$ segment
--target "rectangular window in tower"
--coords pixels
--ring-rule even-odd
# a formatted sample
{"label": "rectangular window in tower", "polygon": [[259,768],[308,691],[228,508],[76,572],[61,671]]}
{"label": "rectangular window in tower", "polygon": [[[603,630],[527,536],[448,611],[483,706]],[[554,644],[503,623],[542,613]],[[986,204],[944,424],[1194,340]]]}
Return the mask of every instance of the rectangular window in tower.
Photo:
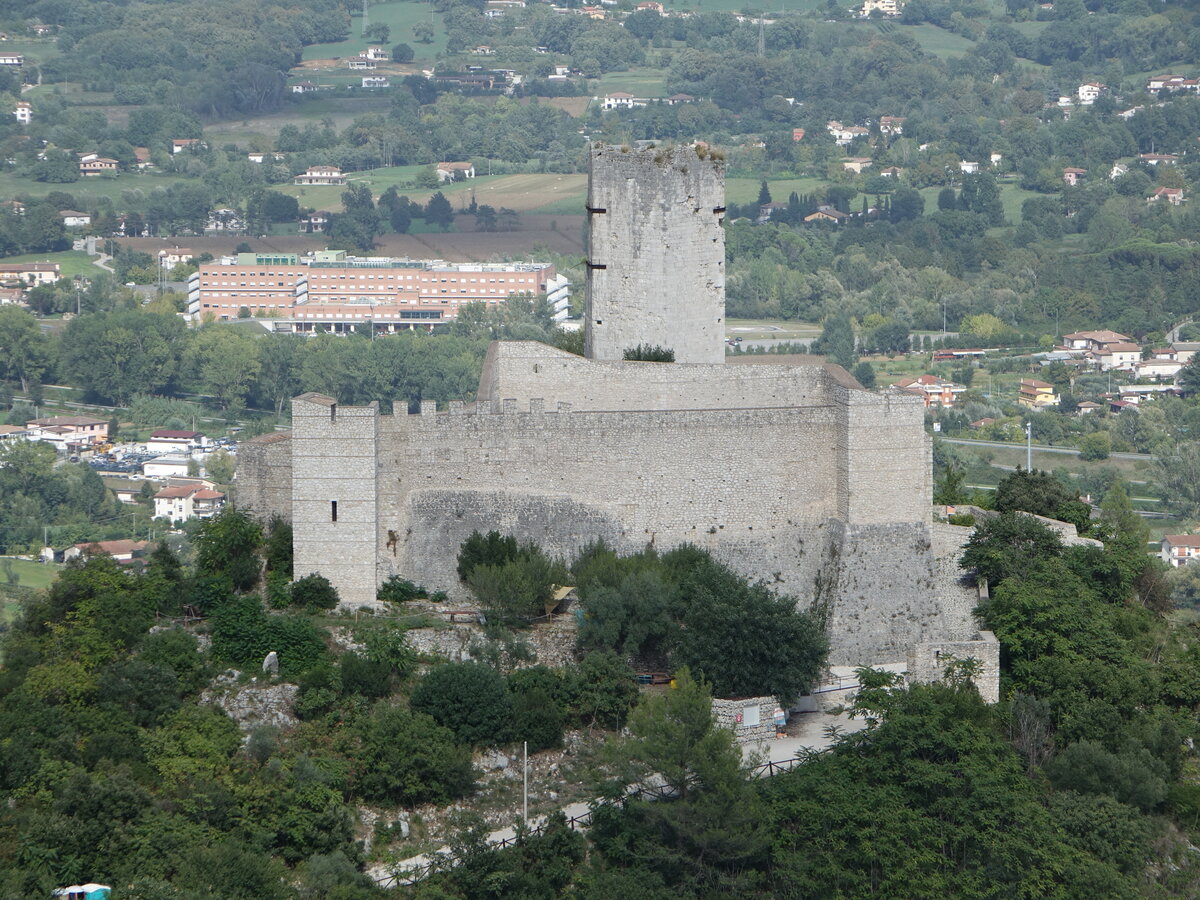
{"label": "rectangular window in tower", "polygon": [[330,506],[331,518],[331,522],[337,523],[338,519],[338,502],[335,500],[331,502]]}

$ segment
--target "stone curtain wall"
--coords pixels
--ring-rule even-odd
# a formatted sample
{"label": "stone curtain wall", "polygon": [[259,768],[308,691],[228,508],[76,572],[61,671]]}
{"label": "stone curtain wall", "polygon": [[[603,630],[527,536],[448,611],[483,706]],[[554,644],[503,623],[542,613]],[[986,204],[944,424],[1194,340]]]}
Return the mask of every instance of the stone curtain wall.
{"label": "stone curtain wall", "polygon": [[[838,517],[849,524],[932,523],[932,459],[931,440],[924,430],[923,407],[912,398],[866,391],[842,381],[832,390],[840,409],[840,434],[836,452],[838,456]],[[837,373],[845,375],[839,367],[831,367]]]}
{"label": "stone curtain wall", "polygon": [[291,433],[276,432],[258,436],[238,444],[237,465],[234,489],[234,500],[239,507],[266,521],[275,514],[291,520],[292,466]]}
{"label": "stone curtain wall", "polygon": [[[559,402],[569,403],[574,411],[716,409],[833,406],[831,367],[818,364],[794,366],[764,366],[688,365],[641,362],[620,363],[589,360],[536,342],[496,342],[491,345],[483,367],[478,400],[491,402],[513,397],[522,405],[537,397],[544,399],[546,409],[554,409]],[[902,397],[914,407],[922,424],[920,400]]]}
{"label": "stone curtain wall", "polygon": [[588,273],[585,312],[586,356],[600,360],[620,360],[624,350],[643,343],[674,349],[676,363],[720,363],[724,356],[724,178],[721,164],[711,158],[703,159],[690,147],[639,150],[597,146],[591,150],[588,203],[589,223]]}
{"label": "stone curtain wall", "polygon": [[[461,404],[439,413],[426,403],[420,415],[379,416],[374,407],[336,407],[330,398],[309,395],[294,402],[295,475],[292,495],[297,574],[322,571],[350,604],[372,601],[377,584],[393,573],[464,598],[454,570],[459,545],[473,530],[512,533],[566,559],[599,538],[623,552],[696,543],[750,578],[761,579],[827,616],[834,664],[901,660],[912,643],[936,637],[967,638],[976,626],[942,602],[928,524],[928,481],[920,475],[928,453],[917,400],[880,397],[861,390],[837,367],[686,367],[698,376],[692,385],[677,376],[685,367],[653,364],[605,365],[518,343],[493,349],[483,379],[497,391],[518,393],[539,388],[542,362],[556,366],[560,394],[609,411],[581,411],[568,402],[549,404],[540,398]],[[809,405],[690,409],[686,403],[750,403],[761,395],[772,405],[790,390]],[[875,456],[873,467],[862,467],[843,449],[852,420],[854,440]],[[635,409],[642,380],[663,410]],[[869,490],[876,502],[850,503],[845,493]],[[846,523],[839,515],[849,511],[869,521]],[[339,502],[338,522],[331,522],[330,503]],[[613,379],[595,377],[611,368]],[[860,484],[846,481],[857,470]]]}
{"label": "stone curtain wall", "polygon": [[[734,541],[768,534],[776,528],[828,519],[835,513],[833,456],[822,449],[836,443],[835,411],[829,407],[791,409],[616,412],[538,411],[498,411],[486,404],[471,412],[382,418],[381,435],[384,475],[380,485],[380,531],[398,534],[400,546],[384,557],[430,587],[441,587],[458,546],[440,548],[431,559],[421,533],[436,527],[446,541],[471,533],[467,515],[448,505],[441,526],[423,518],[420,529],[407,521],[410,498],[431,493],[475,494],[488,497],[482,510],[506,494],[526,508],[535,503],[537,513],[498,512],[488,528],[502,528],[510,521],[547,522],[521,534],[555,548],[574,541],[572,522],[612,522],[602,532],[584,536],[586,542],[605,534],[619,538],[620,546],[673,546],[684,541],[703,543],[707,535]],[[561,517],[566,505],[577,509],[568,520]],[[422,510],[437,516],[437,509],[423,501]],[[559,509],[547,514],[547,503]]]}

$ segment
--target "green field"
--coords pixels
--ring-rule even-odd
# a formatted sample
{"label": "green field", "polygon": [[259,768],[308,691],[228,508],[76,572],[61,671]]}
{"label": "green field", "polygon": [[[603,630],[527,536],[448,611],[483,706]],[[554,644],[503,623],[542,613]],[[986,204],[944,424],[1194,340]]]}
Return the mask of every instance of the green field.
{"label": "green field", "polygon": [[[1001,183],[999,186],[1001,194],[1001,201],[1006,219],[1010,225],[1017,225],[1022,221],[1021,214],[1021,207],[1026,200],[1033,198],[1047,196],[1038,192],[1026,190],[1012,183]],[[925,214],[937,211],[937,198],[942,187],[935,186],[920,189],[920,193],[925,200]]]}
{"label": "green field", "polygon": [[40,254],[27,254],[3,258],[4,263],[58,262],[61,268],[61,272],[64,277],[72,277],[76,275],[90,278],[105,271],[93,265],[90,257],[83,251],[64,251],[64,252]]}
{"label": "green field", "polygon": [[640,69],[632,71],[607,73],[597,81],[596,94],[600,96],[620,91],[632,94],[637,97],[650,98],[664,97],[668,95],[665,84],[665,71],[658,69]]}
{"label": "green field", "polygon": [[320,97],[306,97],[277,112],[262,116],[223,121],[206,126],[204,133],[211,145],[221,146],[229,142],[251,148],[256,141],[262,144],[261,149],[272,149],[279,130],[286,125],[304,126],[315,124],[328,117],[337,129],[344,129],[357,117],[376,112],[386,112],[392,101],[384,94],[363,94],[358,96]]}
{"label": "green field", "polygon": [[[468,206],[472,190],[478,203],[511,208],[518,212],[561,213],[581,213],[586,189],[586,175],[526,174],[510,175],[484,176],[439,187],[456,209]],[[426,203],[435,189],[412,187],[414,178],[428,166],[408,166],[372,170],[350,175],[351,182],[368,184],[373,194],[379,195],[392,185],[415,202]],[[280,186],[280,190],[297,197],[303,206],[332,211],[340,211],[343,186]]]}
{"label": "green field", "polygon": [[825,8],[825,0],[781,0],[769,4],[752,0],[680,0],[680,2],[665,2],[664,6],[670,10],[692,12],[759,10],[769,6],[769,16],[777,15],[781,12],[806,12]]}
{"label": "green field", "polygon": [[24,54],[27,58],[25,63],[40,64],[57,57],[61,55],[55,39],[35,38],[23,39],[19,38],[4,41],[2,45],[4,51]]}
{"label": "green field", "polygon": [[[403,42],[413,47],[416,61],[433,59],[445,48],[446,34],[440,14],[434,12],[431,5],[413,0],[372,4],[369,9],[369,24],[385,23],[390,27],[390,36],[384,47],[390,51],[391,46]],[[361,37],[362,19],[355,16],[351,22],[351,37],[343,42],[311,45],[305,48],[302,57],[304,61],[356,56],[370,45]],[[420,22],[431,22],[434,27],[434,38],[430,44],[417,43],[413,38],[412,27]]]}
{"label": "green field", "polygon": [[792,320],[776,319],[754,319],[729,317],[726,321],[726,337],[741,337],[748,340],[763,339],[810,339],[820,335],[821,325]]}
{"label": "green field", "polygon": [[51,192],[64,192],[72,195],[80,202],[106,197],[114,201],[120,207],[122,203],[121,196],[123,192],[137,189],[147,193],[157,188],[166,188],[173,184],[194,184],[195,180],[183,176],[160,174],[122,174],[113,178],[104,177],[82,178],[77,182],[67,183],[46,183],[4,172],[0,177],[0,197],[10,198],[18,196],[32,198],[44,197]]}
{"label": "green field", "polygon": [[25,559],[20,559],[9,557],[0,557],[0,582],[6,582],[7,574],[7,565],[4,561],[11,563],[13,573],[18,579],[16,586],[33,589],[41,589],[50,585],[55,579],[62,566],[57,564],[48,564]]}
{"label": "green field", "polygon": [[929,23],[925,23],[918,25],[896,26],[897,30],[914,38],[924,51],[943,58],[962,55],[975,46],[975,42]]}
{"label": "green field", "polygon": [[[802,178],[785,178],[768,180],[768,185],[773,201],[787,203],[790,193],[795,192],[799,194],[810,194],[822,191],[830,184],[827,180],[814,177],[804,177]],[[726,200],[730,203],[743,204],[757,201],[762,179],[744,178],[729,178],[726,182]]]}

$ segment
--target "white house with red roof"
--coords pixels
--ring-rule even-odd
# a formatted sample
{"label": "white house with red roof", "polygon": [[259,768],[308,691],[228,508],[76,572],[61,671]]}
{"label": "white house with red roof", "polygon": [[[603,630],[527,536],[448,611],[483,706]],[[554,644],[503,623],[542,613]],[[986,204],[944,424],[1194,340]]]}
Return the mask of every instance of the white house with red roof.
{"label": "white house with red roof", "polygon": [[1160,558],[1175,568],[1200,558],[1200,534],[1185,534],[1183,535],[1166,535],[1162,538],[1160,548]]}
{"label": "white house with red roof", "polygon": [[112,556],[116,561],[126,563],[131,562],[144,556],[151,545],[149,541],[120,540],[77,543],[63,552],[63,562],[85,555],[99,555],[106,554]]}
{"label": "white house with red roof", "polygon": [[1075,167],[1068,167],[1063,169],[1062,177],[1064,182],[1069,186],[1076,186],[1083,178],[1087,174],[1087,170]]}
{"label": "white house with red roof", "polygon": [[211,518],[224,506],[226,499],[225,494],[203,484],[169,486],[154,494],[154,517],[174,521],[187,521],[193,518]]}
{"label": "white house with red roof", "polygon": [[922,397],[925,407],[952,408],[955,404],[958,396],[968,390],[966,386],[944,380],[928,373],[914,378],[906,378],[896,382],[892,386],[893,390]]}
{"label": "white house with red roof", "polygon": [[1147,203],[1153,203],[1164,200],[1172,205],[1177,206],[1181,205],[1185,200],[1184,193],[1182,188],[1158,187],[1147,199]]}
{"label": "white house with red roof", "polygon": [[475,177],[476,172],[472,162],[438,162],[436,169],[436,174],[439,182],[454,181],[462,179],[470,179]]}
{"label": "white house with red roof", "polygon": [[1106,345],[1104,349],[1091,354],[1101,371],[1119,370],[1132,371],[1137,364],[1141,362],[1142,352],[1140,345],[1130,342],[1119,342]]}
{"label": "white house with red roof", "polygon": [[1063,335],[1064,349],[1085,351],[1090,350],[1097,351],[1102,350],[1110,344],[1119,343],[1126,343],[1131,341],[1131,337],[1109,330],[1096,330]]}

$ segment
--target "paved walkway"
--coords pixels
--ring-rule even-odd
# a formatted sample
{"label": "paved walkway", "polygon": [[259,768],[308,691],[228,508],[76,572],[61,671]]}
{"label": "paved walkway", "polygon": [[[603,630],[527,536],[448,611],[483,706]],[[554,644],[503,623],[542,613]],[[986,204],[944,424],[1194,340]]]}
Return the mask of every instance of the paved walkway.
{"label": "paved walkway", "polygon": [[[809,751],[828,749],[835,740],[826,731],[831,726],[838,726],[843,733],[858,731],[865,727],[863,720],[853,720],[844,714],[837,715],[821,712],[792,714],[788,729],[789,737],[742,745],[748,760],[756,753],[761,762],[783,762],[794,759]],[[390,864],[378,863],[368,868],[367,874],[381,886],[391,886],[414,883],[424,877],[429,866],[439,858],[449,855],[449,848],[444,846],[439,849]],[[559,810],[568,820],[586,814],[590,808],[589,802],[576,802],[563,807]],[[487,839],[489,844],[497,845],[516,836],[515,828],[511,826],[490,832]],[[529,823],[532,828],[538,828],[545,823],[547,816],[530,817]],[[858,685],[847,684],[843,675],[843,683],[837,688],[838,692],[851,690]]]}

